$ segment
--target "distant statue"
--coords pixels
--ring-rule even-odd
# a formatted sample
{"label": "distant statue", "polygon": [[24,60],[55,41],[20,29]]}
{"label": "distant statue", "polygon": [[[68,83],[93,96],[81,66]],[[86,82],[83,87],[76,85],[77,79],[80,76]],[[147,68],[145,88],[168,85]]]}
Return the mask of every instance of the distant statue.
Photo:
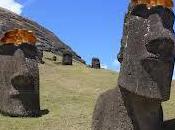
{"label": "distant statue", "polygon": [[98,69],[102,68],[101,67],[99,58],[92,58],[92,68]]}
{"label": "distant statue", "polygon": [[38,64],[36,60],[37,54],[37,50],[35,46],[36,38],[34,34],[30,31],[22,29],[15,29],[10,31],[9,31],[4,34],[0,41],[0,62],[1,60],[0,69],[0,112],[5,115],[12,116],[23,116],[38,116],[40,115],[40,111],[39,88],[39,73]]}
{"label": "distant statue", "polygon": [[72,65],[73,63],[73,58],[72,54],[69,50],[65,50],[63,53],[62,64],[65,65]]}
{"label": "distant statue", "polygon": [[[132,3],[130,4],[128,12],[125,17],[124,26],[124,30],[122,39],[120,52],[118,58],[121,64],[120,72],[118,80],[118,87],[103,94],[99,97],[94,111],[93,117],[92,130],[108,130],[106,129],[115,130],[163,130],[163,113],[161,103],[170,99],[170,91],[173,72],[174,66],[174,48],[175,40],[173,27],[174,21],[174,14],[171,8],[165,6],[161,4],[156,4],[153,6],[147,5],[144,0],[138,0],[138,4]],[[137,0],[132,0],[135,2]]]}

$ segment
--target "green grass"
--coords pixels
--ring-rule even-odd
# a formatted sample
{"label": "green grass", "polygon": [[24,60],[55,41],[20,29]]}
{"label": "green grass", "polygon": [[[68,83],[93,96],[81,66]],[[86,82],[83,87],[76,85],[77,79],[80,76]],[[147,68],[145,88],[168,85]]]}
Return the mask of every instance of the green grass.
{"label": "green grass", "polygon": [[[118,74],[114,72],[107,70],[97,70],[89,68],[75,61],[73,66],[62,66],[58,61],[54,62],[49,60],[53,55],[49,53],[45,53],[43,57],[47,57],[43,60],[46,62],[44,65],[40,65],[40,90],[41,108],[42,110],[47,109],[50,111],[48,114],[38,118],[15,118],[5,117],[0,114],[0,130],[90,130],[92,114],[96,100],[99,95],[105,91],[110,89],[116,87],[117,79]],[[165,116],[167,120],[175,117],[175,101],[175,96],[172,92],[172,97],[170,101],[165,104],[164,105]],[[57,57],[60,62],[62,57]]]}

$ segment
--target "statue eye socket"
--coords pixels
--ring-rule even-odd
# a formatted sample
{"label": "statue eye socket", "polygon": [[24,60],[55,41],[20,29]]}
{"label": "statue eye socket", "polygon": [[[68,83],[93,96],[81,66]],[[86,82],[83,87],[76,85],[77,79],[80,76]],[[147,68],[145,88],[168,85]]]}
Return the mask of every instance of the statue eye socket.
{"label": "statue eye socket", "polygon": [[146,5],[144,4],[140,4],[138,5],[132,10],[131,15],[139,16],[140,17],[147,18],[149,14],[149,12]]}
{"label": "statue eye socket", "polygon": [[171,9],[162,7],[163,6],[157,6],[150,9],[150,15],[153,14],[158,14],[162,20],[163,26],[168,29],[169,29],[173,28],[174,20],[174,16],[175,18],[173,11]]}
{"label": "statue eye socket", "polygon": [[146,43],[146,47],[148,51],[149,52],[159,56],[161,58],[165,58],[172,57],[173,53],[174,47],[173,41],[169,39],[157,39],[159,40],[154,40],[150,42],[147,44]]}
{"label": "statue eye socket", "polygon": [[23,52],[25,56],[25,57],[30,58],[36,58],[36,57],[38,53],[37,52],[37,48],[35,46],[27,44],[28,43],[25,43],[18,46],[13,45],[15,44],[6,44],[0,45],[0,55],[11,55],[12,56],[15,52],[16,50],[20,48]]}
{"label": "statue eye socket", "polygon": [[0,45],[0,55],[13,55],[14,53],[17,49],[17,47],[12,44],[3,44],[5,45]]}
{"label": "statue eye socket", "polygon": [[37,48],[35,46],[25,43],[23,44],[22,44],[18,47],[22,48],[20,49],[23,50],[24,55],[29,58],[35,58],[37,55]]}

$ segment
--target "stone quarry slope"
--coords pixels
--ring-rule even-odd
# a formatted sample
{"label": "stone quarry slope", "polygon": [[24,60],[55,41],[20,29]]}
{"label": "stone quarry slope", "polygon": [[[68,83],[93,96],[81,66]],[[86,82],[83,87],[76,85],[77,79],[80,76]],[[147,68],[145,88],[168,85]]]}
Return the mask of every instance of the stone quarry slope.
{"label": "stone quarry slope", "polygon": [[75,53],[71,48],[60,40],[55,34],[44,27],[38,24],[38,23],[23,17],[16,14],[6,9],[2,8],[0,8],[0,35],[1,37],[3,33],[9,30],[16,28],[24,28],[32,31],[36,34],[38,42],[37,46],[41,49],[44,50],[50,51],[56,54],[57,54],[61,55],[64,50],[69,50],[73,55],[74,59],[75,59],[83,63],[84,63],[84,59],[83,61],[80,56]]}

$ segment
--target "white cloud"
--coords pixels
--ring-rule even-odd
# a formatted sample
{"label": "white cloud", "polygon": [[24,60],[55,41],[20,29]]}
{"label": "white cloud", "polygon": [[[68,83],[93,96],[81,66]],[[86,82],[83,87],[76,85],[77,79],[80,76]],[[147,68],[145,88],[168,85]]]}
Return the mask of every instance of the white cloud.
{"label": "white cloud", "polygon": [[101,68],[106,69],[108,68],[108,66],[104,64],[103,65],[102,63]]}
{"label": "white cloud", "polygon": [[22,5],[14,0],[0,0],[0,7],[6,8],[7,9],[15,13],[20,14],[22,13],[23,5]]}
{"label": "white cloud", "polygon": [[112,65],[116,68],[117,72],[121,71],[120,70],[120,62],[116,59],[114,60]]}
{"label": "white cloud", "polygon": [[175,69],[173,75],[173,80],[175,80]]}

